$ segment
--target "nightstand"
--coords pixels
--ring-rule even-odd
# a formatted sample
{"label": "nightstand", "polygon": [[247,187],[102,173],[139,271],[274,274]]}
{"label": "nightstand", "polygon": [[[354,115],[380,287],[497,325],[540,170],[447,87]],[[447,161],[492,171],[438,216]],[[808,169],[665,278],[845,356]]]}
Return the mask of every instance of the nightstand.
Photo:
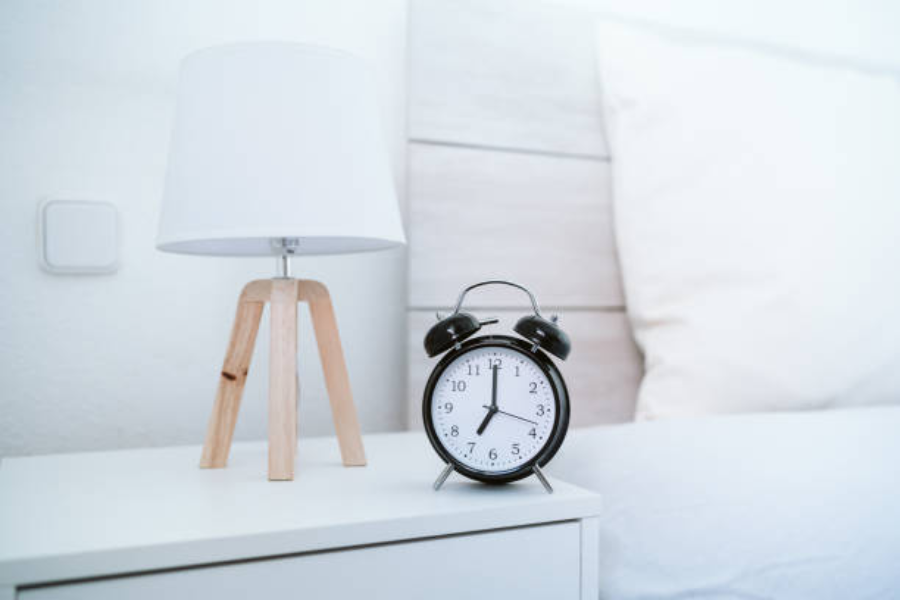
{"label": "nightstand", "polygon": [[441,466],[422,432],[366,436],[369,467],[342,467],[335,440],[328,438],[302,440],[299,445],[297,478],[291,482],[266,482],[266,443],[235,444],[228,469],[197,469],[198,446],[5,459],[0,467],[0,598],[28,600],[94,599],[303,598],[442,598],[591,599],[598,597],[599,496],[555,479],[551,496],[534,479],[492,488],[452,476],[439,493],[430,487]]}

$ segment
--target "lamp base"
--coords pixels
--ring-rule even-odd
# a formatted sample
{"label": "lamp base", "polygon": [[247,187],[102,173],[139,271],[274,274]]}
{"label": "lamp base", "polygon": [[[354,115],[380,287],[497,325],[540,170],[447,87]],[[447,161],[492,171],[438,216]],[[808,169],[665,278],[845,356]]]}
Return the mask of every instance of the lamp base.
{"label": "lamp base", "polygon": [[268,480],[293,480],[297,442],[297,302],[307,302],[309,306],[342,459],[344,466],[365,466],[366,461],[361,434],[332,303],[327,288],[318,281],[280,278],[269,280],[256,280],[247,284],[241,294],[200,461],[200,468],[222,468],[226,466],[245,384],[264,305],[270,303],[270,323],[271,327],[268,420],[269,453]]}

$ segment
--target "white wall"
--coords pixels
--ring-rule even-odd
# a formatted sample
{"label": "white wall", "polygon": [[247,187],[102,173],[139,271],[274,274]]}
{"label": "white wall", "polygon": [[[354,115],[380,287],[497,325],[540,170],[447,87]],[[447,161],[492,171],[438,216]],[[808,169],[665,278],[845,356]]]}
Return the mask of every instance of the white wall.
{"label": "white wall", "polygon": [[547,3],[582,8],[600,15],[629,19],[748,42],[835,58],[851,65],[895,69],[900,65],[900,4],[895,0],[727,0],[600,0],[540,0]]}
{"label": "white wall", "polygon": [[[5,0],[0,6],[0,383],[0,455],[202,442],[239,290],[245,281],[274,274],[273,259],[224,259],[161,254],[154,246],[178,62],[189,50],[221,42],[257,39],[294,40],[342,47],[369,59],[378,78],[398,189],[403,192],[404,170],[406,0],[319,0],[291,1],[151,0]],[[301,259],[295,265],[296,275],[323,280],[332,290],[364,431],[395,429],[403,426],[405,318],[405,260],[402,250],[379,254]],[[44,197],[109,200],[120,208],[122,238],[120,271],[108,276],[53,276],[39,269],[35,240],[37,203]],[[301,435],[331,433],[330,414],[306,312],[301,315]],[[268,333],[265,317],[237,429],[237,439],[264,439]]]}

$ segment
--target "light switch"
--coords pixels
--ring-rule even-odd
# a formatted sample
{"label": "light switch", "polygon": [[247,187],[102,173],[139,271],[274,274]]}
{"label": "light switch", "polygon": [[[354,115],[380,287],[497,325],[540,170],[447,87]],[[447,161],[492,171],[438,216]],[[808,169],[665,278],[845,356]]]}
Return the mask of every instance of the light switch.
{"label": "light switch", "polygon": [[39,211],[39,246],[42,267],[53,273],[80,274],[114,273],[118,266],[118,216],[116,207],[109,202],[73,200],[48,200],[41,204]]}

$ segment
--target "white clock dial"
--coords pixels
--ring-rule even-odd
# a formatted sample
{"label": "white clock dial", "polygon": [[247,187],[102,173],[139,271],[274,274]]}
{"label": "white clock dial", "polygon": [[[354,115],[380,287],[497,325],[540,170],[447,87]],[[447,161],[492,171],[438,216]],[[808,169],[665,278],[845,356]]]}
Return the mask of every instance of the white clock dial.
{"label": "white clock dial", "polygon": [[436,438],[453,458],[472,470],[484,472],[502,472],[516,469],[536,456],[552,437],[557,407],[553,387],[543,369],[526,354],[504,346],[481,346],[463,353],[446,366],[434,387],[431,402],[431,417]]}

